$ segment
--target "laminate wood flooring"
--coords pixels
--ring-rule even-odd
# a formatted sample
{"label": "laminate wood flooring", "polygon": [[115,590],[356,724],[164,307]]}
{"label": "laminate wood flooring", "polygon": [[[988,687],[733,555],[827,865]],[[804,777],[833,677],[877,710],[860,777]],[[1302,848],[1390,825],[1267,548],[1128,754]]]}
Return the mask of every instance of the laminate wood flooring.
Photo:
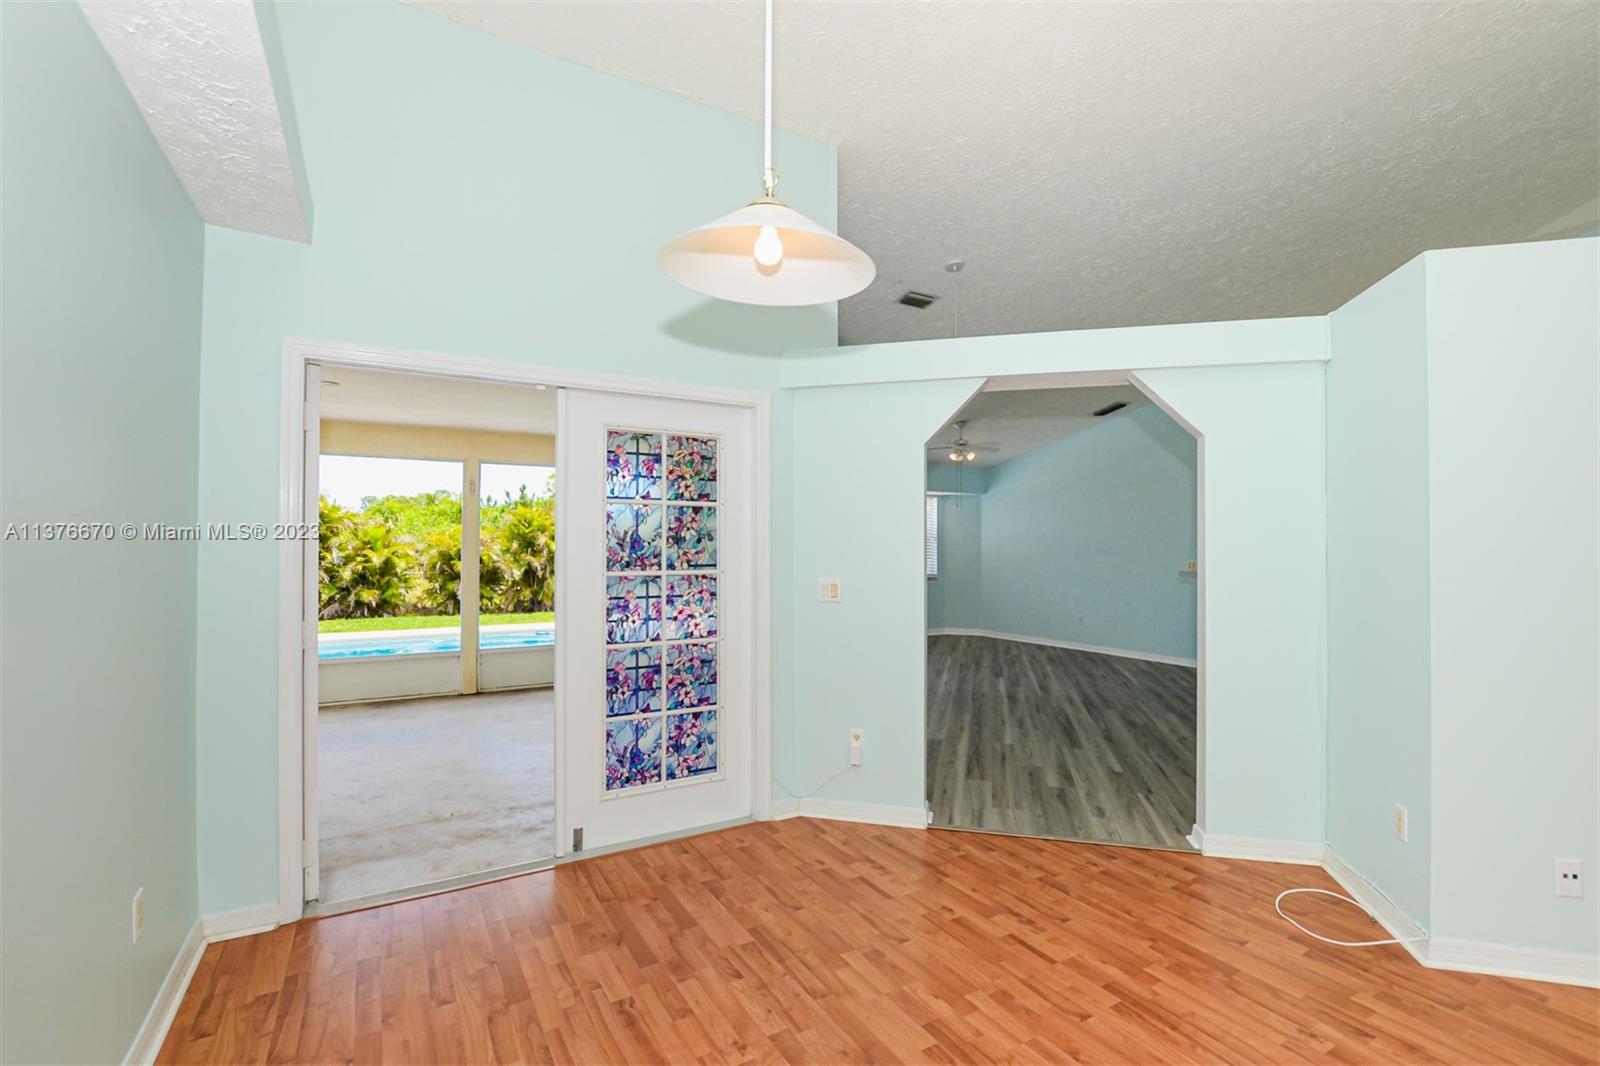
{"label": "laminate wood flooring", "polygon": [[928,638],[927,780],[934,825],[1193,851],[1186,838],[1195,821],[1196,691],[1194,668],[984,637],[938,636]]}
{"label": "laminate wood flooring", "polygon": [[[1336,887],[1321,869],[1042,840],[795,819],[755,824],[587,860],[468,889],[292,925],[206,947],[161,1053],[159,1062],[568,1063],[1213,1062],[1580,1062],[1600,1056],[1600,991],[1424,969],[1401,946],[1346,950],[1309,939],[1273,913],[1272,900],[1286,886]],[[1349,939],[1372,935],[1361,911],[1328,898],[1296,896],[1291,913],[1321,933]]]}

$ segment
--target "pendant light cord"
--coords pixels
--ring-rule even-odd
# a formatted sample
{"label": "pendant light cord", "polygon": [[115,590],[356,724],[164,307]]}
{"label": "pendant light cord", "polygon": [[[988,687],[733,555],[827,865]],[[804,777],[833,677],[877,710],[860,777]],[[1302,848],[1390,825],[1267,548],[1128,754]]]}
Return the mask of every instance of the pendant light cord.
{"label": "pendant light cord", "polygon": [[774,197],[777,182],[772,157],[773,89],[773,0],[765,0],[764,98],[764,156],[763,185],[767,198]]}

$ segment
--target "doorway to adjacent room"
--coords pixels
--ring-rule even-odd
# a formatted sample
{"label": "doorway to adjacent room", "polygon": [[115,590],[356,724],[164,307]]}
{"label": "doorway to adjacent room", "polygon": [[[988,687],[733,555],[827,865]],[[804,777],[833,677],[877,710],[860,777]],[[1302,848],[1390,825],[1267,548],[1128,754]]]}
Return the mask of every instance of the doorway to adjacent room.
{"label": "doorway to adjacent room", "polygon": [[1197,808],[1198,452],[1195,438],[1131,384],[1015,389],[991,382],[929,442],[924,546],[927,581],[927,799],[932,826],[1187,850]]}

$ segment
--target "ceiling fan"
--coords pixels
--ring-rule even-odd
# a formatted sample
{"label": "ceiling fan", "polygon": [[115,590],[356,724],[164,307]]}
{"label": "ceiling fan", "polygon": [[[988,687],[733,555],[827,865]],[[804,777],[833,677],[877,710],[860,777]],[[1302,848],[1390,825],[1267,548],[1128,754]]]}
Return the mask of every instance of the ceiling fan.
{"label": "ceiling fan", "polygon": [[946,452],[949,459],[957,464],[975,461],[978,457],[978,452],[990,452],[999,450],[1000,446],[997,442],[984,442],[974,443],[966,440],[964,430],[967,421],[957,421],[952,423],[956,436],[955,440],[948,444],[929,444],[927,450]]}

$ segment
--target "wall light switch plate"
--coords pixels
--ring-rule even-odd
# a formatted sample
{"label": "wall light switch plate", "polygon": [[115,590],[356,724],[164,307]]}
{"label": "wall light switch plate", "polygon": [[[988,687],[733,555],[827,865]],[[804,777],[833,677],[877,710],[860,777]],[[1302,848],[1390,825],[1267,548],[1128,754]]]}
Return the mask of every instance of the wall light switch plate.
{"label": "wall light switch plate", "polygon": [[1397,803],[1394,807],[1394,831],[1397,838],[1402,842],[1408,842],[1409,832],[1407,808]]}
{"label": "wall light switch plate", "polygon": [[1584,894],[1582,876],[1582,861],[1574,859],[1562,860],[1557,859],[1556,864],[1556,896],[1564,898],[1583,898]]}
{"label": "wall light switch plate", "polygon": [[818,601],[823,602],[839,602],[841,598],[841,581],[836,578],[820,578],[818,584]]}

